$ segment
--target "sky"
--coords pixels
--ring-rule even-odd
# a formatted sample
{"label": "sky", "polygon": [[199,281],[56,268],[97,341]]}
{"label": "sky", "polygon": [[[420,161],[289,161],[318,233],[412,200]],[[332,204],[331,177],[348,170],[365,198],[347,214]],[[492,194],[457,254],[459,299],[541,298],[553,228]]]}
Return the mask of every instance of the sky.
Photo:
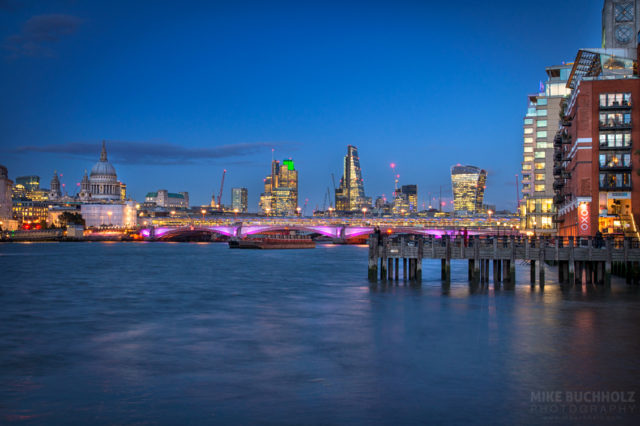
{"label": "sky", "polygon": [[56,169],[72,194],[83,173],[99,159],[101,140],[106,140],[109,158],[132,197],[140,201],[147,192],[168,188],[169,192],[189,191],[192,205],[209,204],[212,195],[218,193],[223,169],[227,169],[222,203],[230,204],[231,187],[248,187],[250,211],[257,211],[263,179],[269,172],[271,158],[292,158],[299,173],[299,200],[308,199],[307,212],[324,206],[326,189],[333,187],[331,173],[339,181],[348,144],[358,146],[366,193],[374,198],[392,193],[395,181],[389,163],[396,163],[401,184],[418,184],[419,204],[442,191],[444,199],[451,199],[450,166],[457,164],[474,165],[488,170],[485,203],[514,211],[517,199],[515,181],[522,159],[522,122],[529,94],[537,92],[545,67],[574,59],[579,48],[600,46],[602,0],[478,1],[246,1],[160,1],[0,0],[0,163],[8,167],[10,178],[36,174],[46,188]]}

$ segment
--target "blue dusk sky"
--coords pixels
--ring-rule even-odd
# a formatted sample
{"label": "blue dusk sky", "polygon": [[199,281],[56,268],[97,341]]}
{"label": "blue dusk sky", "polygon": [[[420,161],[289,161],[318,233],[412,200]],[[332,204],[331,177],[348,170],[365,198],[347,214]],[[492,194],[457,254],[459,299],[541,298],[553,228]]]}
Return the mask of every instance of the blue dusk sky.
{"label": "blue dusk sky", "polygon": [[248,187],[251,210],[256,210],[264,176],[268,173],[273,148],[277,159],[293,158],[299,173],[299,198],[309,200],[309,209],[322,205],[332,172],[339,181],[347,144],[358,146],[367,196],[390,195],[393,188],[392,162],[396,162],[401,184],[418,184],[420,205],[430,193],[451,196],[449,168],[458,163],[476,165],[489,171],[485,202],[513,210],[516,203],[515,177],[522,161],[522,121],[527,105],[527,94],[537,92],[545,67],[573,60],[578,48],[600,46],[602,0],[478,1],[227,1],[146,1],[0,0],[0,163],[8,167],[10,177],[37,174],[47,188],[54,169],[64,174],[62,180],[73,193],[84,172],[98,160],[101,140],[106,139],[110,158],[131,196],[140,201],[149,190],[190,191],[192,204],[209,204],[212,194],[218,192],[222,170],[227,169],[223,202],[230,203],[230,187]]}

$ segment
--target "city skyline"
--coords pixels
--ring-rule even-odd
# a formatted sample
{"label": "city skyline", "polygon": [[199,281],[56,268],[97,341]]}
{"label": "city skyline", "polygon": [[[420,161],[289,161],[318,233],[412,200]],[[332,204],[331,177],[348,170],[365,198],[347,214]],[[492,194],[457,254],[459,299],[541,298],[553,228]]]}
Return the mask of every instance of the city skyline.
{"label": "city skyline", "polygon": [[[503,1],[481,6],[466,2],[460,11],[450,6],[406,2],[404,9],[382,2],[366,8],[357,1],[346,6],[278,4],[270,12],[250,1],[248,10],[228,5],[218,10],[180,10],[181,18],[195,28],[198,38],[171,21],[173,7],[161,3],[154,10],[154,25],[141,18],[148,11],[144,4],[120,15],[123,5],[114,5],[113,23],[100,15],[100,4],[35,3],[1,11],[5,43],[1,83],[7,100],[0,123],[4,136],[0,154],[12,177],[36,174],[47,180],[54,170],[62,171],[68,188],[81,181],[81,171],[94,161],[96,144],[106,138],[111,157],[130,195],[138,200],[155,188],[180,188],[191,192],[194,205],[207,204],[219,187],[221,170],[228,169],[225,187],[248,187],[250,210],[257,210],[263,167],[275,147],[277,157],[295,157],[300,174],[301,199],[309,198],[310,207],[321,206],[332,172],[339,176],[344,147],[352,143],[365,153],[361,164],[368,195],[391,197],[394,186],[389,163],[397,163],[401,184],[418,184],[421,200],[443,188],[449,200],[448,169],[454,163],[474,163],[486,169],[491,179],[485,199],[499,207],[515,210],[515,179],[521,154],[522,93],[533,92],[547,65],[571,59],[576,47],[598,44],[599,33],[591,31],[574,32],[563,29],[562,12],[548,18],[542,38],[563,39],[565,46],[540,47],[540,37],[521,33],[513,22],[538,24],[535,15],[546,3],[518,5]],[[573,13],[587,28],[598,25],[601,5],[585,8],[582,1],[549,6]],[[32,40],[34,29],[47,24],[57,29],[54,42]],[[128,48],[109,51],[94,58],[111,36]],[[475,67],[434,68],[434,61],[456,63],[475,62]],[[514,47],[495,46],[496,40],[512,39]],[[125,30],[126,37],[108,29],[111,23]],[[499,126],[486,126],[497,117],[504,123]],[[447,150],[454,140],[462,149]],[[203,48],[212,45],[211,54],[202,55]],[[127,64],[126,70],[112,66],[117,62]],[[27,40],[40,49],[28,51]],[[360,14],[361,20],[346,19]]]}

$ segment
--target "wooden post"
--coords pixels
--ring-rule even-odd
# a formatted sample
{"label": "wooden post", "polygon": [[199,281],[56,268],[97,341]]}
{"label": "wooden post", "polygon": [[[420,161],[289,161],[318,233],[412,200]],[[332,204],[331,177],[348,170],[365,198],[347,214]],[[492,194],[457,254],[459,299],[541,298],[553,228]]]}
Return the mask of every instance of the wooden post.
{"label": "wooden post", "polygon": [[448,284],[450,282],[451,264],[451,251],[450,236],[446,235],[445,246],[445,260],[446,258],[445,267],[445,280]]}
{"label": "wooden post", "polygon": [[569,249],[568,272],[568,282],[572,285],[576,284],[575,283],[575,272],[574,249],[574,237],[570,235],[569,240]]}
{"label": "wooden post", "polygon": [[536,261],[532,259],[530,262],[530,283],[532,287],[535,286],[536,280]]}
{"label": "wooden post", "polygon": [[626,282],[627,284],[631,284],[632,280],[632,272],[631,264],[628,259],[628,254],[630,247],[630,239],[627,237],[624,238],[623,247],[624,265],[624,269]]}
{"label": "wooden post", "polygon": [[493,262],[492,268],[493,266],[493,280],[494,286],[499,285],[498,270],[499,272],[498,264],[498,260],[495,259],[495,256]]}
{"label": "wooden post", "polygon": [[515,270],[516,262],[516,255],[515,257],[516,252],[515,237],[512,235],[510,239],[511,251],[511,258],[509,263],[510,275],[510,282],[512,286],[514,286],[516,282],[516,268]]}
{"label": "wooden post", "polygon": [[539,284],[540,288],[544,287],[545,283],[545,270],[544,266],[545,262],[545,256],[546,240],[542,237],[539,242]]}
{"label": "wooden post", "polygon": [[407,269],[407,259],[405,256],[403,259],[403,280],[406,281],[408,280]]}
{"label": "wooden post", "polygon": [[393,258],[388,258],[388,280],[392,281],[393,279]]}
{"label": "wooden post", "polygon": [[612,241],[611,237],[607,237],[606,241],[605,241],[607,253],[607,259],[605,263],[604,276],[604,285],[609,288],[611,284],[611,279],[612,257]]}
{"label": "wooden post", "polygon": [[479,246],[479,239],[477,235],[474,235],[472,241],[473,241],[474,263],[474,283],[477,284],[480,280],[480,269]]}
{"label": "wooden post", "polygon": [[502,270],[503,260],[499,259],[497,261],[497,271],[498,281],[501,282],[503,281],[502,272]]}
{"label": "wooden post", "polygon": [[374,233],[369,236],[369,247],[368,270],[368,279],[373,282],[377,281],[377,260],[378,238]]}
{"label": "wooden post", "polygon": [[382,248],[382,252],[380,264],[381,266],[380,270],[380,274],[381,280],[386,281],[388,276],[387,273],[387,260],[388,246],[387,248],[388,242],[388,236],[384,235],[382,235],[382,239],[383,243]]}
{"label": "wooden post", "polygon": [[399,258],[395,258],[395,271],[394,269],[395,275],[395,281],[398,281],[399,279]]}
{"label": "wooden post", "polygon": [[474,261],[473,259],[469,259],[468,262],[468,281],[472,281],[473,279]]}
{"label": "wooden post", "polygon": [[418,257],[416,261],[416,280],[419,282],[423,281],[422,280],[422,262],[424,254],[424,240],[423,236],[419,236],[417,239],[418,247]]}

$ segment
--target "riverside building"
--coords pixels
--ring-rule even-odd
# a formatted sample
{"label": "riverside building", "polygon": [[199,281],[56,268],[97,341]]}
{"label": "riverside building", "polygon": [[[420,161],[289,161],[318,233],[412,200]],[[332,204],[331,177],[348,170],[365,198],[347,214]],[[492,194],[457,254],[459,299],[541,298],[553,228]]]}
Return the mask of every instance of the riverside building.
{"label": "riverside building", "polygon": [[248,210],[248,188],[232,188],[232,208],[234,212],[246,213]]}
{"label": "riverside building", "polygon": [[523,229],[544,234],[555,232],[555,219],[556,211],[553,203],[554,191],[553,159],[554,151],[553,141],[555,134],[559,127],[560,115],[564,98],[572,92],[565,86],[571,69],[571,65],[561,65],[546,68],[547,79],[545,83],[541,83],[539,92],[528,96],[528,107],[523,124],[523,129],[522,194],[520,208]]}
{"label": "riverside building", "polygon": [[638,237],[638,224],[640,209],[640,187],[638,183],[638,172],[640,168],[640,158],[636,153],[640,148],[640,110],[637,105],[640,100],[640,83],[637,60],[638,45],[636,39],[640,18],[637,1],[615,2],[607,0],[603,9],[603,48],[579,49],[566,86],[574,91],[565,106],[563,125],[555,137],[554,169],[556,194],[554,198],[558,212],[558,234],[562,236],[594,236],[598,231],[605,235]]}

